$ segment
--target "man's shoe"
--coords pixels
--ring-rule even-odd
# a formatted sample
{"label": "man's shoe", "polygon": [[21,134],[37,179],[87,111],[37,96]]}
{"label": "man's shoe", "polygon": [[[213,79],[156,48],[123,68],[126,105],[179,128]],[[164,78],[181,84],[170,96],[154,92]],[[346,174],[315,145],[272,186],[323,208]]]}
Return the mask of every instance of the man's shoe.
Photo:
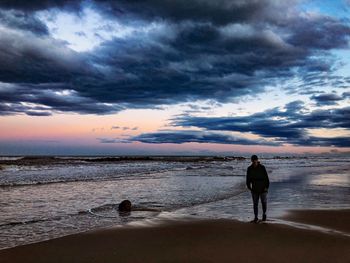
{"label": "man's shoe", "polygon": [[265,215],[263,215],[262,221],[266,221],[267,220],[267,216]]}
{"label": "man's shoe", "polygon": [[259,219],[257,218],[253,218],[255,219],[250,222],[252,223],[258,223]]}

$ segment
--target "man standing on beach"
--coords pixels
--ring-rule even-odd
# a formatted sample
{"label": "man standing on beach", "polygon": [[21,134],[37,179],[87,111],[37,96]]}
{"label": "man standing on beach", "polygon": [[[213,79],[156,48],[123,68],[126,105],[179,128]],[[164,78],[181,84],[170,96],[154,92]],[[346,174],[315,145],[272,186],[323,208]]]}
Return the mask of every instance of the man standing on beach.
{"label": "man standing on beach", "polygon": [[267,202],[267,196],[269,185],[269,178],[266,170],[264,165],[260,164],[257,156],[252,154],[251,159],[252,164],[248,167],[247,171],[246,182],[247,187],[251,192],[253,201],[254,215],[255,216],[252,222],[257,223],[258,221],[258,208],[259,198],[261,199],[263,214],[262,221],[266,221],[267,217],[266,218]]}

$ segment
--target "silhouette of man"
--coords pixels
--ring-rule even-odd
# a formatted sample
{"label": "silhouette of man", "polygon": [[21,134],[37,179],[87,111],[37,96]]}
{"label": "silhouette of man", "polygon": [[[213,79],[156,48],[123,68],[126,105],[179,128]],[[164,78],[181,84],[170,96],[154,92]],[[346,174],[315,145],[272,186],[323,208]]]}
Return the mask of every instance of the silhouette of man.
{"label": "silhouette of man", "polygon": [[263,214],[262,221],[266,221],[267,217],[266,215],[267,205],[267,196],[269,185],[269,178],[265,166],[260,163],[258,157],[252,154],[251,159],[252,164],[248,167],[247,171],[246,182],[247,187],[251,192],[253,201],[254,215],[254,220],[251,222],[258,223],[258,208],[259,198],[261,199]]}

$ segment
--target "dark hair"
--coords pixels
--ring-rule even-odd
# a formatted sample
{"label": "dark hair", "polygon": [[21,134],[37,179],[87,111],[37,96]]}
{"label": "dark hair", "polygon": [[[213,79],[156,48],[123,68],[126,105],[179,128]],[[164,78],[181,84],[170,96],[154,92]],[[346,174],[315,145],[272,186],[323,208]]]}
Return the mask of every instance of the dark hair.
{"label": "dark hair", "polygon": [[252,155],[251,157],[251,161],[253,161],[258,160],[258,156],[256,155]]}

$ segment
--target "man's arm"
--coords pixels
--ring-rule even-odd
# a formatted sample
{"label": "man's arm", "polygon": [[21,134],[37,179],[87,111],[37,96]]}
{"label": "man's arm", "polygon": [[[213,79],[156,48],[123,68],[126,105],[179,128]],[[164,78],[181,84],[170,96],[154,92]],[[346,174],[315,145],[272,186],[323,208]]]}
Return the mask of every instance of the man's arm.
{"label": "man's arm", "polygon": [[270,185],[268,174],[266,169],[264,165],[264,169],[262,170],[264,170],[265,178],[266,187],[268,190],[269,186],[269,183]]}
{"label": "man's arm", "polygon": [[248,167],[247,171],[246,180],[246,184],[247,188],[251,191],[252,190],[251,185],[251,179],[249,167]]}

